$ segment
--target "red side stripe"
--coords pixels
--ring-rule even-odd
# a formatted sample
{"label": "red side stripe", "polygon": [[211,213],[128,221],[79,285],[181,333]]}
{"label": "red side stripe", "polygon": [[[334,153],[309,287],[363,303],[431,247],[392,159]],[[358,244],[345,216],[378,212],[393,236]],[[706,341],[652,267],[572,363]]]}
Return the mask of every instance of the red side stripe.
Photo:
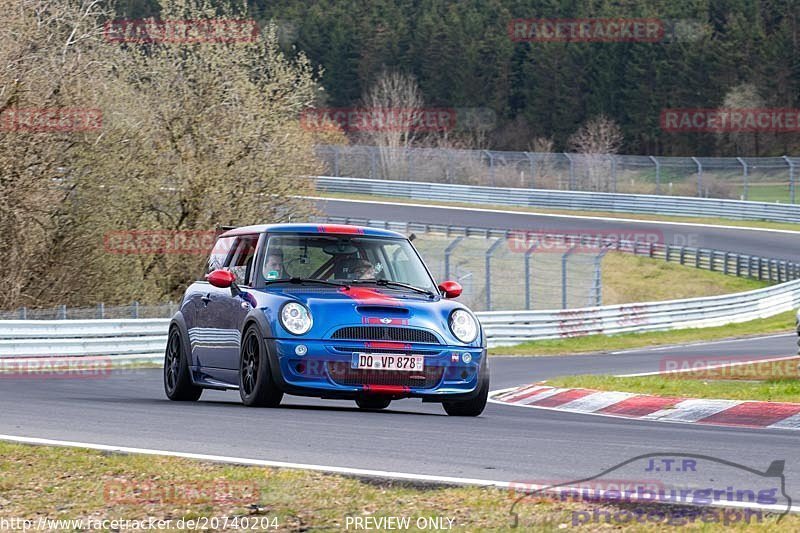
{"label": "red side stripe", "polygon": [[628,417],[642,417],[676,404],[683,400],[682,398],[659,397],[649,396],[633,396],[595,412],[606,414],[611,414]]}
{"label": "red side stripe", "polygon": [[800,405],[788,403],[756,402],[746,402],[698,421],[697,423],[735,426],[758,427],[765,427],[796,414],[800,413]]}
{"label": "red side stripe", "polygon": [[528,403],[527,405],[530,405],[544,407],[556,407],[592,394],[598,391],[582,389],[571,389],[540,400]]}

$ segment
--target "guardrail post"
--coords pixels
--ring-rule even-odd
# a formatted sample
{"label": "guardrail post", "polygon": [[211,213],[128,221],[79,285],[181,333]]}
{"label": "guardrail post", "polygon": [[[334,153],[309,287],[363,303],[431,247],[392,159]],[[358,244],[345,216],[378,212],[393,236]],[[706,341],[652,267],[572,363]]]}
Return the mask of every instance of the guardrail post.
{"label": "guardrail post", "polygon": [[763,260],[762,256],[757,258],[758,268],[758,278],[759,280],[763,280]]}
{"label": "guardrail post", "polygon": [[562,261],[561,259],[562,267],[562,309],[567,309],[567,266],[568,256],[576,249],[578,245],[574,244],[567,252],[562,255]]}
{"label": "guardrail post", "polygon": [[685,251],[686,247],[685,246],[681,246],[680,249],[679,262],[681,265],[685,264]]}
{"label": "guardrail post", "polygon": [[100,302],[97,307],[97,314],[99,319],[103,319],[105,318],[104,307],[104,303]]}
{"label": "guardrail post", "polygon": [[790,190],[790,195],[791,203],[794,204],[795,202],[795,166],[793,161],[788,158],[788,156],[782,156],[789,166]]}
{"label": "guardrail post", "polygon": [[[458,245],[465,237],[463,236],[458,236],[447,246],[444,252],[444,266],[445,270],[444,275],[445,280],[449,280],[450,276],[450,256],[454,250]],[[448,235],[449,233],[449,226],[448,228]]]}
{"label": "guardrail post", "polygon": [[656,194],[661,194],[661,181],[660,162],[653,156],[649,156],[651,161],[654,163],[656,171]]}
{"label": "guardrail post", "polygon": [[26,306],[22,306],[19,310],[19,318],[22,320],[26,320],[27,318],[27,310]]}
{"label": "guardrail post", "polygon": [[67,310],[66,305],[63,304],[59,306],[59,319],[66,319],[67,317]]}
{"label": "guardrail post", "polygon": [[132,304],[132,318],[139,318],[139,302],[135,300]]}
{"label": "guardrail post", "polygon": [[702,171],[703,173],[702,165],[696,157],[690,157],[695,163],[697,167],[697,197],[703,197],[702,190]]}
{"label": "guardrail post", "polygon": [[701,255],[702,251],[701,249],[697,249],[695,253],[695,268],[700,268]]}
{"label": "guardrail post", "polygon": [[485,254],[485,272],[486,294],[486,299],[487,311],[492,311],[491,294],[491,259],[493,254],[500,244],[502,244],[504,240],[503,238],[497,238],[487,250]]}
{"label": "guardrail post", "polygon": [[723,272],[726,276],[729,272],[729,264],[728,266],[730,256],[730,252],[726,251],[724,254]]}
{"label": "guardrail post", "polygon": [[670,257],[671,247],[669,244],[666,244],[665,247],[665,262],[669,262],[670,261]]}
{"label": "guardrail post", "polygon": [[747,200],[749,191],[749,169],[747,164],[741,157],[737,157],[737,159],[743,168],[743,200]]}
{"label": "guardrail post", "polygon": [[533,245],[526,250],[524,257],[525,285],[525,309],[530,311],[531,307],[531,297],[530,268],[531,256],[535,251],[538,246],[538,243],[534,243]]}

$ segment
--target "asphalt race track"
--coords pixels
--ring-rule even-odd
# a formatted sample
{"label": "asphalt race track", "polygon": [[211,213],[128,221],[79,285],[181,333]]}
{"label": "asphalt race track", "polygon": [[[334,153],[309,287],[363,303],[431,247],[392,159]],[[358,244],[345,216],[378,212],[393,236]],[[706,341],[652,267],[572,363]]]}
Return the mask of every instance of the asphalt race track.
{"label": "asphalt race track", "polygon": [[[744,429],[630,420],[490,404],[480,418],[447,417],[439,405],[410,400],[395,401],[385,412],[360,412],[353,402],[306,399],[288,396],[278,409],[255,409],[242,407],[237,393],[206,391],[199,403],[171,403],[164,397],[160,370],[126,370],[96,379],[0,379],[0,434],[286,462],[501,481],[568,481],[587,477],[640,454],[660,452],[704,454],[765,470],[773,460],[786,459],[786,492],[800,495],[800,435],[794,431]],[[560,375],[578,373],[632,373],[658,370],[661,357],[703,355],[770,357],[796,354],[796,336],[784,335],[599,355],[529,358],[495,357],[490,361],[493,391]],[[643,228],[635,223],[576,220],[523,214],[443,210],[327,200],[319,206],[331,215],[387,220],[405,220],[516,229],[613,230]],[[800,260],[796,234],[656,224],[666,234],[694,232],[702,238],[702,246]],[[745,474],[733,470],[729,483],[736,483]]]}
{"label": "asphalt race track", "polygon": [[[170,403],[163,395],[160,370],[128,370],[99,379],[79,380],[4,380],[0,389],[0,401],[4,407],[0,428],[1,434],[122,446],[407,473],[508,481],[533,480],[568,480],[584,478],[640,454],[659,452],[699,453],[738,462],[763,471],[774,459],[786,459],[787,492],[800,494],[800,463],[797,432],[781,430],[755,430],[626,420],[490,404],[480,418],[447,417],[439,405],[410,400],[395,401],[385,412],[359,412],[353,402],[286,397],[279,409],[254,409],[241,406],[237,392],[205,392],[199,403]],[[494,390],[562,374],[578,372],[630,372],[658,370],[659,360],[670,353],[688,356],[708,354],[775,356],[794,354],[795,339],[791,334],[767,338],[617,354],[536,358],[494,358],[490,364]]]}
{"label": "asphalt race track", "polygon": [[590,219],[484,209],[444,208],[429,206],[408,206],[405,202],[413,204],[413,200],[400,199],[396,202],[375,202],[327,199],[317,201],[318,209],[331,216],[361,218],[385,221],[406,221],[509,230],[538,231],[558,233],[580,232],[587,233],[605,232],[612,234],[635,232],[655,233],[663,244],[714,249],[796,261],[800,261],[800,232],[753,230],[735,227],[725,228],[703,225],[655,222],[627,222],[610,219]]}

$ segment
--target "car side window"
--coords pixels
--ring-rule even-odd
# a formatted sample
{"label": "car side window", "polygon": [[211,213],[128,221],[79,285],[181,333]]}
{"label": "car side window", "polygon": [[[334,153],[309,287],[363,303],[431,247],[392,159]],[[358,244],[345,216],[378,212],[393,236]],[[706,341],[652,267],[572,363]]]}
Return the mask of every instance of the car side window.
{"label": "car side window", "polygon": [[238,282],[244,285],[251,285],[251,280],[253,273],[253,265],[257,241],[257,236],[251,235],[238,237],[234,245],[234,252],[226,268],[235,274]]}
{"label": "car side window", "polygon": [[209,257],[206,269],[206,273],[209,273],[215,270],[224,268],[226,265],[226,261],[232,249],[236,237],[226,237],[218,239]]}

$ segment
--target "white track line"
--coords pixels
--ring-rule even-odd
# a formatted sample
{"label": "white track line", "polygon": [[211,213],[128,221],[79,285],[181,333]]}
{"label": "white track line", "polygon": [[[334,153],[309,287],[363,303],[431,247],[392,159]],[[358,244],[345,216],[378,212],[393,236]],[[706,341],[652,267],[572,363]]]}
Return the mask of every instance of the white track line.
{"label": "white track line", "polygon": [[0,440],[25,444],[82,448],[94,450],[129,454],[152,455],[184,458],[219,463],[280,468],[299,469],[365,477],[386,478],[460,485],[467,485],[490,486],[501,488],[508,488],[511,483],[502,481],[418,474],[309,464],[254,459],[235,457],[130,447],[29,437],[6,435],[0,434]]}
{"label": "white track line", "polygon": [[[747,365],[754,363],[766,363],[777,362],[787,360],[798,359],[800,356],[796,355],[787,356],[763,359],[753,359],[726,363],[722,363],[715,365],[708,365],[700,367],[685,368],[674,370],[658,371],[650,372],[615,375],[615,377],[639,377],[659,375],[668,375],[686,373],[701,372],[707,370],[712,370],[720,368],[726,368]],[[700,355],[695,358],[700,359],[706,357],[711,360],[716,356],[704,356]],[[685,361],[688,362],[695,356],[687,356]],[[737,356],[731,356],[733,360]]]}
{"label": "white track line", "polygon": [[314,200],[322,200],[334,202],[342,202],[409,207],[421,207],[435,209],[453,209],[465,211],[507,214],[513,214],[529,216],[589,220],[598,220],[616,222],[625,222],[655,225],[667,225],[709,228],[732,230],[751,231],[800,235],[800,231],[793,230],[762,228],[746,226],[734,226],[698,223],[654,220],[635,219],[600,216],[576,215],[530,212],[488,208],[466,207],[455,205],[422,204],[406,202],[395,202],[360,200],[319,196],[299,195],[295,198]]}
{"label": "white track line", "polygon": [[617,355],[640,352],[649,352],[664,351],[674,349],[721,344],[734,343],[748,341],[756,341],[774,338],[787,337],[794,337],[796,333],[780,333],[776,334],[726,339],[713,341],[704,341],[682,344],[676,344],[654,347],[647,347],[635,348],[612,352],[608,352],[609,355]]}
{"label": "white track line", "polygon": [[[300,469],[364,477],[386,478],[460,485],[473,485],[506,489],[519,487],[519,482],[513,482],[415,474],[341,467],[314,465],[211,455],[128,447],[18,436],[0,434],[0,440],[24,444],[82,448],[94,450],[127,454],[153,455],[182,458],[228,464],[282,468]],[[739,502],[727,502],[723,504],[712,503],[711,507],[739,507],[782,512],[786,507],[775,505],[744,504]],[[578,490],[578,487],[559,486],[557,491]],[[800,506],[793,506],[789,509],[793,512],[800,512]]]}

